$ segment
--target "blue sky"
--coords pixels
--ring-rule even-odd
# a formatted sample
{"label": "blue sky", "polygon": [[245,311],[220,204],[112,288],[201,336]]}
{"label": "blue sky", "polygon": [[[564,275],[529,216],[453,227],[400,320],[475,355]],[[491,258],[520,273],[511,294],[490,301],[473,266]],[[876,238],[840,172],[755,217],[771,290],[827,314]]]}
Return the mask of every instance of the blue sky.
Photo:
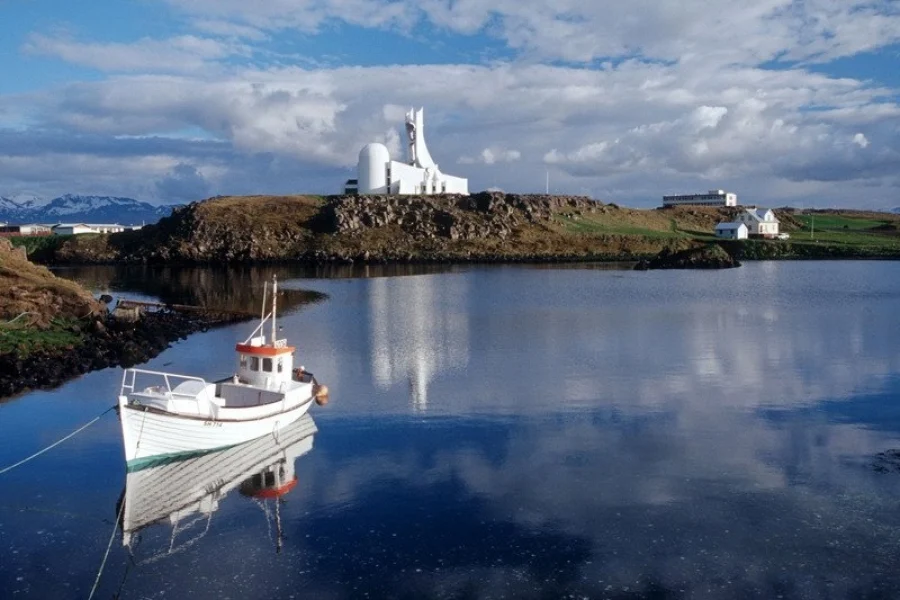
{"label": "blue sky", "polygon": [[368,141],[383,141],[400,157],[404,108],[424,105],[430,151],[445,172],[469,177],[472,190],[494,186],[517,192],[542,191],[547,172],[555,193],[579,193],[632,206],[655,206],[663,193],[723,188],[736,191],[742,200],[759,204],[883,208],[900,207],[900,5],[889,0],[760,0],[744,7],[729,0],[554,0],[270,0],[258,4],[237,0],[157,0],[70,2],[55,0],[0,0],[0,196],[76,193],[126,195],[153,202],[185,202],[213,194],[335,192],[353,171],[358,149]]}

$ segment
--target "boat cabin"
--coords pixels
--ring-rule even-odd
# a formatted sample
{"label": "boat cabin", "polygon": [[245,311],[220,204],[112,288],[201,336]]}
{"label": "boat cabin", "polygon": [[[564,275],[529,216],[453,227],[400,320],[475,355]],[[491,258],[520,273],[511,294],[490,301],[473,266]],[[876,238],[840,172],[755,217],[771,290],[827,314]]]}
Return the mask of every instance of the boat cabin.
{"label": "boat cabin", "polygon": [[296,348],[287,345],[286,340],[276,340],[271,344],[266,344],[265,336],[261,335],[250,339],[245,343],[235,345],[238,356],[237,383],[242,383],[269,389],[278,387],[282,382],[291,382],[293,367],[293,354]]}

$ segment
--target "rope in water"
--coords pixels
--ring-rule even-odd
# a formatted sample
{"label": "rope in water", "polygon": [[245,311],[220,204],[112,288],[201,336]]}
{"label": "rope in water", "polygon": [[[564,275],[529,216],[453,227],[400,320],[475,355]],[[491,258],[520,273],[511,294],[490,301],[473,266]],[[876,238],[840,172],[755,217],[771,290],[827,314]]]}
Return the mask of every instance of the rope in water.
{"label": "rope in water", "polygon": [[83,426],[57,441],[41,450],[22,460],[6,467],[0,470],[0,476],[30,461],[78,434],[79,433],[95,423],[106,414],[116,408],[116,405],[114,405]]}
{"label": "rope in water", "polygon": [[125,504],[124,500],[120,505],[118,513],[111,534],[108,544],[91,590],[87,600],[92,600],[98,587],[101,577],[103,571],[113,543],[119,522],[120,521]]}
{"label": "rope in water", "polygon": [[[88,598],[88,600],[92,600],[97,589],[114,540],[116,531],[121,519],[126,502],[124,498],[121,503],[119,509],[105,552],[97,573],[95,580]],[[136,447],[139,448],[147,413],[145,409],[137,442]]]}

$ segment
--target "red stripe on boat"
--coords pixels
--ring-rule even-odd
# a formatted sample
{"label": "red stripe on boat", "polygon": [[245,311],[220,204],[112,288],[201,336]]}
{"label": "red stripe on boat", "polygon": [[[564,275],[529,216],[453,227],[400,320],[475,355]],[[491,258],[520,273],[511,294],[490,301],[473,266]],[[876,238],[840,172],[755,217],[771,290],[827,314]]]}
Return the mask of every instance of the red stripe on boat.
{"label": "red stripe on boat", "polygon": [[269,346],[254,346],[242,344],[236,344],[236,351],[242,353],[260,356],[275,356],[294,352],[296,348],[291,346],[276,348]]}
{"label": "red stripe on boat", "polygon": [[265,488],[251,494],[251,496],[261,498],[274,498],[279,497],[287,493],[297,485],[298,481],[297,476],[294,479],[282,486],[277,488]]}

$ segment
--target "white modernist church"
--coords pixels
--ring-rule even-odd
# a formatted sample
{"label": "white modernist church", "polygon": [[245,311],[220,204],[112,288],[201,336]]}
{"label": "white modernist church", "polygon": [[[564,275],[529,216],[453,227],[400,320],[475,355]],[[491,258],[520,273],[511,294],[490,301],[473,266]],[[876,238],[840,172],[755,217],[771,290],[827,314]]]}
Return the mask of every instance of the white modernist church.
{"label": "white modernist church", "polygon": [[406,116],[406,129],[408,140],[408,162],[404,163],[392,160],[386,146],[379,143],[371,143],[362,148],[359,155],[357,180],[348,180],[345,186],[345,193],[374,194],[422,195],[439,194],[459,194],[468,195],[468,179],[450,176],[441,172],[428,151],[424,136],[424,108],[418,110],[410,109]]}

